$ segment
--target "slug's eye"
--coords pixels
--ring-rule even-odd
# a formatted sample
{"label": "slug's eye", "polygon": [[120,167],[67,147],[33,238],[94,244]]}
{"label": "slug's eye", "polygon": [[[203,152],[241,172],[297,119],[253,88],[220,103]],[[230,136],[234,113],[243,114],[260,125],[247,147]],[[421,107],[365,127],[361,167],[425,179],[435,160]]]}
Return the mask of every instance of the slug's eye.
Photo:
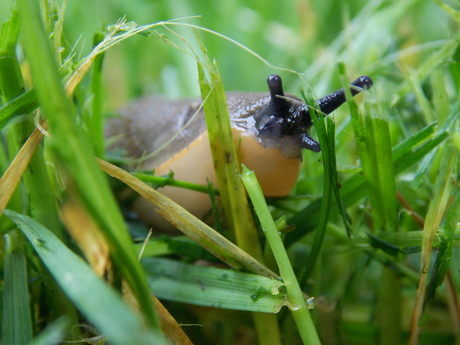
{"label": "slug's eye", "polygon": [[[345,92],[343,88],[336,91],[329,95],[319,99],[315,102],[320,106],[321,111],[326,114],[330,114],[331,112],[335,110],[346,101],[345,96]],[[373,84],[373,82],[371,78],[367,76],[362,76],[354,80],[350,85],[350,89],[353,96],[357,95],[363,90],[367,90],[371,88]]]}
{"label": "slug's eye", "polygon": [[[367,76],[361,76],[351,83],[352,86],[355,86],[360,88],[366,90],[370,89],[373,85],[373,82],[371,78]],[[360,90],[355,91],[354,92],[352,87],[352,94],[354,95],[360,92],[358,91]]]}
{"label": "slug's eye", "polygon": [[267,79],[267,84],[269,88],[271,94],[285,95],[284,94],[282,87],[282,82],[281,77],[275,74],[271,74]]}

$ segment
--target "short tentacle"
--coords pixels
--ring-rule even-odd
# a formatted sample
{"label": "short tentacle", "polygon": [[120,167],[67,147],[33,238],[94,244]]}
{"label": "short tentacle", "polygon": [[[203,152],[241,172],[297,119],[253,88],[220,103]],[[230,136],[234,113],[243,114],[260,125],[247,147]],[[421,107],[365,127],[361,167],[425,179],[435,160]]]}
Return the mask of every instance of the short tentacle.
{"label": "short tentacle", "polygon": [[269,88],[270,94],[270,110],[274,116],[284,118],[288,111],[289,106],[289,102],[284,98],[278,96],[284,96],[284,93],[282,85],[282,81],[281,77],[275,74],[271,74],[267,79],[267,84]]}
{"label": "short tentacle", "polygon": [[302,147],[306,149],[310,150],[314,152],[320,152],[321,150],[320,144],[311,137],[310,138],[309,134],[304,132],[305,133],[301,133],[300,138],[301,136]]}

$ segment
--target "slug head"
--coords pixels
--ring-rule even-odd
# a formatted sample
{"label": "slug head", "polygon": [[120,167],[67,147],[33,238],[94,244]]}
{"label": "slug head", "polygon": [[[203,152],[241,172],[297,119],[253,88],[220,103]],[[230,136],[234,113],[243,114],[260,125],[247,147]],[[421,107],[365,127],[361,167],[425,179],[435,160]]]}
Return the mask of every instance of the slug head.
{"label": "slug head", "polygon": [[[267,82],[270,93],[270,100],[266,103],[254,113],[255,124],[258,132],[257,134],[261,142],[264,147],[271,148],[279,148],[286,157],[292,158],[300,156],[301,149],[307,149],[316,152],[320,151],[320,145],[309,134],[309,130],[313,124],[308,107],[305,103],[295,96],[289,94],[285,95],[283,90],[281,78],[278,75],[274,74],[268,77]],[[344,89],[341,89],[325,97],[318,99],[316,102],[322,112],[327,115],[336,109],[346,101]],[[353,96],[365,89],[370,89],[373,83],[371,79],[365,75],[355,80],[351,85],[351,92]]]}

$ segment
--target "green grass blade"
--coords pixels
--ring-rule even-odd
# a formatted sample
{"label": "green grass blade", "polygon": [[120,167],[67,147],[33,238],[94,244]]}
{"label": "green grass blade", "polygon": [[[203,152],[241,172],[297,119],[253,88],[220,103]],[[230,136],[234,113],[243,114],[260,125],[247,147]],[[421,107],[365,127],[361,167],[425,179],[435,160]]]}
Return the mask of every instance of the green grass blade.
{"label": "green grass blade", "polygon": [[[319,137],[321,146],[321,150],[324,166],[324,172],[323,193],[319,220],[310,254],[306,263],[305,268],[299,279],[300,286],[305,286],[309,279],[313,271],[321,250],[329,217],[334,182],[333,177],[334,173],[336,174],[337,167],[335,165],[335,159],[331,158],[335,155],[334,143],[335,139],[335,126],[333,122],[330,118],[323,118],[322,114],[319,114],[310,110],[312,114],[311,116]],[[337,199],[337,204],[340,204],[341,199]],[[325,123],[327,120],[327,128]]]}
{"label": "green grass blade", "polygon": [[225,269],[187,264],[173,260],[160,258],[150,258],[141,260],[148,275],[149,283],[153,293],[160,299],[210,307],[268,313],[277,313],[287,302],[283,295],[279,290],[283,285],[280,281],[262,276]]}
{"label": "green grass blade", "polygon": [[[39,146],[29,164],[29,169],[28,173],[24,175],[24,181],[29,194],[31,212],[37,220],[46,226],[51,230],[60,238],[62,238],[62,230],[60,226],[54,196],[49,179],[43,155],[42,147]],[[0,88],[4,100],[9,101],[23,93],[25,88],[18,57],[16,55],[16,45],[19,32],[19,13],[13,8],[10,21],[4,23],[2,27],[2,38],[0,48]],[[10,138],[9,145],[18,150],[31,134],[35,127],[33,119],[31,115],[26,115],[20,123],[14,125],[7,131]]]}
{"label": "green grass blade", "polygon": [[81,126],[76,125],[76,115],[74,109],[65,94],[53,53],[43,26],[38,5],[35,1],[27,0],[20,0],[19,5],[22,17],[24,46],[31,65],[32,74],[40,103],[49,123],[49,130],[52,135],[49,142],[66,172],[73,178],[81,200],[104,234],[112,250],[112,258],[126,279],[138,301],[147,325],[158,331],[159,323],[153,305],[145,275],[131,245],[131,240],[124,224],[117,205],[111,192],[106,178],[97,166],[89,139]]}
{"label": "green grass blade", "polygon": [[[24,88],[24,83],[15,49],[18,38],[20,24],[19,17],[19,13],[15,5],[11,12],[10,18],[1,25],[0,38],[0,92],[3,102],[7,102],[22,93]],[[11,126],[6,134],[7,142],[7,149],[9,161],[12,161],[14,157],[18,152],[23,142],[25,141],[29,131],[26,124],[22,123],[16,123]],[[20,187],[17,186],[15,189],[8,202],[8,206],[19,211],[24,207],[24,200],[21,194]]]}
{"label": "green grass blade", "polygon": [[[419,247],[422,241],[423,235],[423,231],[407,231],[409,232],[392,233],[382,234],[379,239],[397,248],[402,248]],[[433,248],[438,248],[444,238],[446,238],[450,236],[448,231],[441,227],[436,234],[440,236],[435,236],[433,243]],[[457,227],[453,235],[453,244],[456,246],[460,244],[460,228]],[[353,243],[358,244],[369,243],[369,240],[364,237],[360,238],[353,239]]]}
{"label": "green grass blade", "polygon": [[436,292],[437,290],[443,283],[447,273],[449,270],[452,256],[453,238],[444,238],[441,242],[437,252],[436,259],[434,264],[429,282],[426,288],[426,293],[425,298],[423,302],[423,309],[425,309],[428,303],[435,298]]}
{"label": "green grass blade", "polygon": [[[458,276],[458,271],[455,270],[456,264],[451,267],[451,263],[453,256],[453,245],[455,245],[454,239],[455,235],[455,231],[458,225],[458,219],[460,219],[460,194],[458,189],[454,194],[455,194],[454,200],[449,207],[445,220],[445,232],[440,242],[435,263],[433,268],[431,277],[427,289],[426,298],[424,304],[426,304],[430,299],[434,299],[437,288],[441,286],[449,269],[453,272],[452,276]],[[437,234],[439,234],[438,230]]]}
{"label": "green grass blade", "polygon": [[454,202],[450,205],[449,210],[449,211],[446,217],[445,228],[445,233],[446,237],[452,238],[455,236],[457,227],[458,227],[458,219],[460,219],[460,192],[458,189],[455,193],[455,197]]}
{"label": "green grass blade", "polygon": [[261,189],[254,172],[243,166],[242,180],[250,197],[262,226],[279,268],[281,277],[286,285],[288,299],[295,308],[291,310],[303,343],[307,345],[312,344],[321,344],[305,300],[299,285],[282,240],[271,215]]}
{"label": "green grass blade", "polygon": [[219,262],[219,260],[199,245],[186,236],[180,236],[168,237],[164,236],[159,238],[150,239],[148,243],[144,244],[144,243],[135,244],[134,247],[137,253],[142,252],[142,258],[146,258],[156,256],[160,256],[174,254],[180,255],[186,262],[193,262],[200,259],[215,262]]}
{"label": "green grass blade", "polygon": [[[104,144],[103,123],[102,104],[103,100],[102,89],[102,69],[104,56],[104,52],[95,57],[92,67],[91,80],[91,113],[85,117],[86,123],[86,127],[88,130],[92,143],[96,157],[100,158],[104,158]],[[93,46],[95,46],[103,40],[104,36],[103,32],[97,31],[93,38]]]}
{"label": "green grass blade", "polygon": [[[9,230],[13,228],[14,224],[6,217],[4,215],[0,215],[0,233],[4,233]],[[8,167],[9,162],[6,156],[6,153],[4,149],[0,147],[0,171],[4,174]],[[9,205],[9,203],[7,203],[6,207],[15,209],[15,205]],[[11,199],[8,201],[11,202]]]}
{"label": "green grass blade", "polygon": [[[63,239],[62,228],[59,221],[54,192],[51,185],[43,153],[43,148],[40,144],[36,149],[23,176],[24,185],[28,193],[28,199],[23,198],[23,205],[28,205],[28,210],[34,218],[56,234],[59,238]],[[9,101],[23,93],[25,87],[19,61],[16,53],[19,28],[19,13],[13,8],[10,20],[2,25],[2,34],[0,60],[0,87],[2,91],[4,100]],[[19,122],[14,124],[7,129],[9,152],[18,151],[35,128],[34,121],[32,115],[28,114],[23,116]],[[58,315],[66,314],[71,317],[73,322],[77,322],[76,311],[53,280],[48,280],[46,284],[46,292],[53,297],[48,300],[49,306]]]}
{"label": "green grass blade", "polygon": [[[204,193],[208,193],[209,191],[207,186],[191,183],[184,181],[175,180],[173,176],[161,177],[163,176],[157,176],[150,174],[133,172],[133,175],[138,178],[142,181],[152,185],[156,188],[166,186],[173,186],[187,189],[197,191]],[[219,192],[217,190],[214,190],[215,195],[219,195]]]}
{"label": "green grass blade", "polygon": [[216,174],[220,193],[223,203],[225,212],[229,222],[234,230],[237,244],[250,255],[262,262],[263,258],[262,252],[258,241],[258,236],[248,205],[244,188],[238,176],[239,169],[237,156],[235,151],[234,144],[226,100],[222,82],[218,73],[217,65],[208,67],[213,69],[211,75],[210,82],[207,81],[203,68],[200,64],[198,65],[200,80],[200,86],[203,99],[206,99],[203,105]]}
{"label": "green grass blade", "polygon": [[136,178],[131,174],[124,170],[104,161],[99,160],[100,167],[110,175],[120,180],[155,205],[157,212],[161,213],[166,220],[175,226],[191,239],[231,267],[236,269],[240,269],[244,268],[254,273],[269,277],[278,277],[275,273],[250,256],[230,241],[191,214],[183,208],[165,196]]}
{"label": "green grass blade", "polygon": [[425,220],[423,232],[422,249],[422,255],[420,265],[420,270],[421,274],[418,286],[414,308],[412,314],[411,325],[410,344],[416,344],[420,330],[419,326],[420,318],[423,312],[425,297],[427,286],[427,277],[428,275],[433,241],[442,219],[448,207],[452,191],[453,185],[457,178],[458,153],[451,142],[446,142],[440,168],[433,191],[433,196],[430,202]]}
{"label": "green grass blade", "polygon": [[[264,264],[264,258],[257,231],[248,203],[246,194],[242,183],[238,175],[240,169],[234,143],[224,88],[216,63],[212,64],[207,59],[205,66],[210,72],[210,82],[207,81],[202,64],[198,64],[198,72],[202,97],[205,101],[203,106],[216,176],[226,216],[235,235],[237,245],[246,252],[260,262]],[[277,345],[281,343],[277,319],[272,315],[255,313],[253,315],[260,343]]]}
{"label": "green grass blade", "polygon": [[[436,124],[433,124],[423,129],[393,148],[393,161],[395,174],[399,174],[420,160],[435,148],[448,137],[448,133],[444,131],[439,134],[436,133]],[[287,223],[296,225],[296,230],[288,234],[284,243],[289,246],[307,233],[314,230],[317,226],[321,203],[321,197],[313,202],[297,214],[289,219]],[[364,176],[360,175],[356,175],[349,178],[342,183],[341,193],[343,202],[346,207],[350,207],[366,196],[368,192]],[[339,214],[339,210],[336,203],[332,201],[333,205],[329,216],[333,217]]]}
{"label": "green grass blade", "polygon": [[[401,344],[402,312],[403,308],[402,297],[402,293],[400,287],[400,276],[387,267],[383,267],[383,271],[380,280],[376,306],[375,316],[379,330],[379,345],[388,345]],[[391,308],[388,307],[390,304]]]}
{"label": "green grass blade", "polygon": [[5,252],[6,252],[4,272],[3,291],[2,297],[3,301],[2,312],[2,344],[7,345],[20,345],[27,344],[31,341],[33,336],[32,323],[27,276],[27,270],[25,253],[22,244],[22,234],[16,230],[14,230],[5,235]]}
{"label": "green grass blade", "polygon": [[423,90],[421,85],[422,81],[416,73],[417,72],[410,69],[406,70],[406,77],[405,79],[409,81],[410,85],[410,89],[413,91],[416,98],[417,103],[421,106],[421,112],[425,121],[426,126],[427,125],[435,121],[435,117],[432,106],[428,100]]}
{"label": "green grass blade", "polygon": [[451,131],[454,132],[455,130],[455,123],[460,117],[460,100],[457,100],[452,110],[448,116],[442,128],[442,131],[447,132]]}
{"label": "green grass blade", "polygon": [[453,284],[455,288],[456,294],[460,293],[460,274],[457,273],[460,272],[460,247],[457,245],[452,248],[452,255],[451,268]]}
{"label": "green grass blade", "polygon": [[13,118],[19,115],[29,113],[37,109],[39,104],[35,89],[31,89],[17,97],[0,107],[0,130]]}
{"label": "green grass blade", "polygon": [[37,336],[34,339],[29,345],[53,345],[62,344],[62,340],[64,339],[66,333],[66,329],[69,324],[69,320],[63,316],[49,325]]}
{"label": "green grass blade", "polygon": [[15,7],[11,13],[10,19],[2,24],[0,39],[0,88],[3,100],[8,101],[16,97],[24,91],[24,83],[18,60],[16,54],[16,44],[18,39],[20,23],[19,18],[19,13],[15,5]]}
{"label": "green grass blade", "polygon": [[[336,125],[335,149],[339,176],[329,181],[335,189],[329,206],[323,193],[324,160],[320,154],[305,152],[297,186],[289,197],[269,201],[273,219],[285,216],[292,225],[278,228],[288,245],[291,262],[298,277],[308,261],[315,235],[307,232],[317,229],[318,237],[327,217],[327,232],[307,289],[316,296],[328,296],[312,313],[323,344],[405,344],[409,329],[406,316],[412,307],[420,270],[414,267],[425,234],[420,229],[435,191],[435,184],[445,150],[443,143],[452,137],[458,154],[460,147],[458,124],[460,80],[459,10],[449,1],[435,0],[380,1],[344,1],[337,0],[268,2],[164,0],[149,1],[33,0],[40,5],[47,44],[52,45],[52,54],[73,110],[72,125],[83,129],[88,146],[77,144],[79,150],[92,149],[98,157],[101,151],[99,114],[110,116],[133,98],[156,94],[172,98],[195,97],[200,93],[196,66],[197,59],[192,50],[197,48],[194,32],[199,32],[209,55],[217,61],[225,90],[267,92],[264,80],[280,66],[289,66],[302,73],[281,72],[285,91],[297,94],[300,84],[323,96],[340,87],[341,81],[335,67],[338,61],[344,61],[351,78],[365,74],[374,80],[375,88],[355,98],[364,113],[373,115],[363,123],[373,146],[380,147],[381,143],[372,141],[379,128],[373,113],[388,119],[393,149],[389,164],[393,166],[398,194],[398,231],[376,233],[368,197],[372,192],[364,175],[370,169],[361,170],[348,105],[341,107],[331,117]],[[437,287],[435,299],[425,309],[419,344],[453,344],[458,337],[454,295],[451,291],[450,277],[460,292],[460,255],[456,249],[460,241],[458,203],[452,205],[459,181],[451,181],[454,185],[447,209],[433,239],[430,272],[434,272],[431,294]],[[5,172],[16,150],[6,141],[23,140],[12,128],[38,107],[38,85],[28,57],[40,58],[39,54],[29,54],[26,44],[16,45],[18,23],[13,19],[0,34],[0,46],[12,47],[7,57],[0,54],[0,76],[8,87],[6,99],[0,100],[0,127],[2,131],[0,166]],[[68,163],[53,147],[69,147],[67,155],[82,162],[73,142],[64,141],[66,126],[56,127],[53,123],[42,145],[50,178],[55,178],[50,200],[57,205],[76,197],[86,209],[98,214],[100,224],[110,216],[116,224],[122,222],[107,193],[81,193],[83,182],[76,183],[73,174],[92,166]],[[184,321],[205,326],[187,328],[198,344],[254,342],[257,324],[248,313],[168,302],[168,307]],[[59,312],[53,307],[62,303],[45,288],[53,280],[50,272],[40,271],[40,259],[27,242],[27,270],[34,331],[47,330]],[[177,239],[155,239],[155,232],[143,255],[170,255],[173,260],[190,262],[195,259],[214,260],[206,249]],[[274,274],[247,256],[244,251],[220,238],[212,237],[210,249],[237,269]],[[21,175],[21,186],[7,208],[30,216],[52,232],[45,208],[39,210],[29,202],[33,195],[40,200],[35,184],[28,185]],[[283,344],[298,344],[300,340],[292,317],[265,313],[282,321],[281,331]],[[123,261],[124,244],[116,245],[109,239],[116,283],[125,278],[118,268]],[[0,0],[0,24],[11,19],[11,8],[19,8],[20,0]],[[93,46],[94,32],[121,14],[127,16],[108,29],[103,43]],[[189,229],[195,228],[194,240],[202,244],[214,233],[195,219]],[[13,92],[22,71],[26,88],[37,87],[19,96]],[[345,233],[342,219],[348,213],[356,233],[349,239]],[[96,68],[99,54],[116,44],[116,48],[104,57],[103,74]],[[265,246],[269,268],[277,269],[268,241],[259,239]],[[0,226],[4,234],[14,228],[14,223],[2,215]],[[40,104],[61,102],[52,89],[48,102],[40,96]],[[126,239],[126,245],[138,249],[127,236],[113,235],[112,241]],[[447,278],[438,286],[449,263],[450,244],[453,253]],[[108,199],[108,208],[88,206],[91,199],[101,204]],[[42,118],[51,118],[48,104],[39,111]],[[184,13],[201,15],[164,21]],[[439,254],[438,269],[432,270],[434,254]],[[171,221],[186,219],[183,210],[177,217],[169,215]],[[109,341],[95,337],[85,341],[97,343]],[[313,126],[311,135],[318,139],[318,126]],[[24,176],[36,172],[35,167],[25,170]],[[20,64],[12,64],[14,54],[18,55]],[[4,265],[5,255],[0,255],[0,270]],[[330,207],[329,217],[324,216],[325,205]],[[384,181],[375,174],[376,186]],[[91,323],[81,313],[81,322]],[[374,148],[369,146],[369,155],[374,155]],[[27,33],[21,29],[19,40]],[[92,94],[102,96],[100,103]],[[131,213],[125,220],[131,225]],[[242,317],[227,318],[236,313]],[[68,319],[69,326],[78,323]],[[138,26],[134,23],[155,23]],[[55,117],[64,118],[64,111]],[[208,77],[211,69],[204,67]],[[97,186],[89,179],[91,188]]]}
{"label": "green grass blade", "polygon": [[26,236],[47,268],[68,296],[89,321],[94,324],[111,343],[123,345],[128,344],[163,344],[162,335],[146,329],[137,315],[124,303],[119,295],[91,270],[87,263],[71,251],[47,229],[29,217],[18,214],[10,210],[4,210],[4,214],[13,220]]}
{"label": "green grass blade", "polygon": [[421,145],[427,141],[434,138],[437,134],[437,125],[438,124],[434,123],[428,126],[427,126],[409,138],[400,143],[394,147],[393,152],[393,158],[395,162],[404,161],[411,155],[413,151],[417,146]]}
{"label": "green grass blade", "polygon": [[431,74],[430,79],[433,91],[433,106],[439,126],[443,126],[444,125],[449,114],[450,106],[448,92],[443,73],[442,69],[437,69]]}
{"label": "green grass blade", "polygon": [[[331,135],[329,138],[329,145],[328,145],[331,149],[331,153],[330,158],[332,167],[333,167],[331,171],[332,187],[335,196],[335,200],[338,206],[339,211],[343,220],[344,225],[348,236],[350,237],[352,233],[351,224],[351,216],[347,213],[342,196],[341,187],[338,176],[336,155],[335,144],[335,136]],[[335,134],[335,125],[332,120],[328,117],[328,123],[331,127],[331,129]]]}
{"label": "green grass blade", "polygon": [[346,74],[345,65],[339,63],[339,68],[341,75],[342,83],[346,92],[347,102],[350,108],[352,123],[358,149],[363,174],[365,177],[369,193],[369,198],[372,209],[372,215],[374,222],[374,229],[377,231],[387,231],[393,229],[397,223],[396,189],[394,169],[391,146],[391,141],[388,120],[381,115],[377,109],[371,109],[364,114],[358,108],[356,101],[351,94],[351,90],[346,86],[348,82]]}

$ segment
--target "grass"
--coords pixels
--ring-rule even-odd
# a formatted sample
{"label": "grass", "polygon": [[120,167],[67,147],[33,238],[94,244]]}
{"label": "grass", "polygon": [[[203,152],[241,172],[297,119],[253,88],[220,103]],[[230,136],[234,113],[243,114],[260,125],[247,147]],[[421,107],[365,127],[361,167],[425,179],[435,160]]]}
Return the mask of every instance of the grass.
{"label": "grass", "polygon": [[[119,343],[212,343],[315,344],[412,344],[457,344],[460,321],[459,231],[458,160],[459,154],[460,74],[458,33],[460,9],[449,2],[418,0],[400,2],[377,0],[370,1],[272,2],[113,1],[108,4],[86,0],[61,2],[20,0],[0,2],[0,92],[0,128],[2,132],[0,194],[2,243],[2,344],[52,344],[65,340]],[[232,178],[229,190],[220,190],[230,225],[235,231],[236,245],[128,173],[94,157],[104,158],[103,120],[124,104],[139,96],[158,93],[173,97],[198,96],[209,98],[206,110],[223,108],[223,90],[266,91],[265,77],[273,73],[281,74],[285,89],[309,100],[334,91],[360,75],[371,75],[375,87],[348,102],[328,118],[316,117],[312,133],[324,150],[319,154],[304,152],[300,178],[292,195],[281,200],[252,199],[257,187],[248,188],[258,217],[237,210],[246,200],[243,192],[232,193],[233,186],[242,186],[233,166],[223,176]],[[139,262],[137,252],[148,231],[130,218],[123,219],[106,176],[108,172],[154,203],[189,239],[153,235],[144,252],[145,261]],[[167,178],[154,180],[142,174],[135,175],[151,183],[187,185]],[[196,260],[232,267],[235,271],[196,265]],[[308,311],[304,302],[307,295],[316,297],[315,309]],[[293,226],[287,234],[273,224],[272,219]],[[151,297],[150,289],[165,303],[166,309]],[[267,240],[257,228],[261,225],[267,232]],[[253,222],[252,231],[243,231]],[[212,133],[215,125],[207,122]]]}

